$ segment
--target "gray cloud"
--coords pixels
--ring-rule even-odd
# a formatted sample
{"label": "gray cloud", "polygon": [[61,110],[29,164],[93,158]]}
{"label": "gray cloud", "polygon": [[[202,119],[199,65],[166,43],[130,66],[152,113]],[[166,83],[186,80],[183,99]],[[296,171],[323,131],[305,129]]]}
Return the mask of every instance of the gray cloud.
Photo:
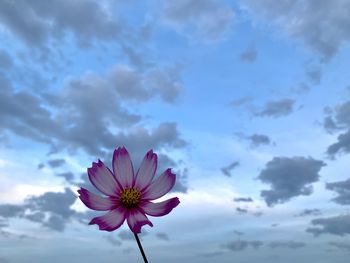
{"label": "gray cloud", "polygon": [[[135,238],[132,232],[128,230],[123,230],[118,233],[118,237],[122,240],[126,241],[131,240],[135,240]],[[149,233],[145,230],[141,230],[143,231],[139,234],[139,237],[142,237],[147,235]]]}
{"label": "gray cloud", "polygon": [[277,118],[278,117],[286,116],[292,113],[295,101],[291,99],[282,99],[280,100],[267,102],[261,111],[255,112],[255,116],[259,116],[263,117],[264,116]]}
{"label": "gray cloud", "polygon": [[[76,152],[79,148],[94,156],[103,156],[108,151],[119,145],[125,145],[136,153],[145,152],[151,148],[158,149],[168,146],[178,148],[186,146],[186,142],[181,138],[174,122],[162,123],[152,132],[135,124],[141,120],[141,116],[130,113],[122,108],[120,97],[113,87],[107,85],[105,79],[95,75],[88,75],[81,78],[68,80],[60,96],[55,98],[50,108],[56,107],[57,112],[54,114],[46,108],[48,101],[28,91],[16,91],[4,77],[0,78],[3,93],[0,99],[0,131],[8,131],[33,140],[51,145],[53,153],[66,148],[71,152]],[[122,129],[128,127],[127,133],[122,130],[112,134],[111,129],[117,127]]]}
{"label": "gray cloud", "polygon": [[222,173],[226,176],[231,177],[231,171],[237,167],[239,166],[239,162],[237,161],[235,161],[233,162],[227,166],[222,168],[221,169]]}
{"label": "gray cloud", "polygon": [[328,243],[330,244],[328,245],[330,245],[339,249],[340,250],[342,250],[350,252],[350,244],[348,242],[332,241]]}
{"label": "gray cloud", "polygon": [[269,247],[274,249],[275,248],[285,248],[296,249],[301,248],[306,246],[307,245],[303,242],[289,241],[273,241],[268,244]]}
{"label": "gray cloud", "polygon": [[240,54],[240,60],[243,62],[249,63],[253,63],[256,59],[258,54],[256,49],[255,46],[252,46]]}
{"label": "gray cloud", "polygon": [[165,233],[158,232],[160,233],[156,233],[156,237],[161,240],[168,241],[169,241],[169,236]]}
{"label": "gray cloud", "polygon": [[223,254],[225,253],[222,251],[212,251],[214,252],[209,252],[199,253],[197,254],[199,257],[210,258],[222,255]]}
{"label": "gray cloud", "polygon": [[[0,231],[1,229],[1,228],[9,226],[8,225],[8,223],[0,218]],[[1,216],[1,212],[0,214]]]}
{"label": "gray cloud", "polygon": [[0,204],[0,216],[4,218],[16,217],[21,215],[24,213],[25,209],[24,207],[20,205],[8,204]]}
{"label": "gray cloud", "polygon": [[265,190],[261,191],[261,195],[265,200],[268,206],[280,203],[284,203],[295,197],[302,195],[310,195],[313,190],[311,183],[319,181],[319,172],[322,167],[326,165],[323,161],[312,159],[314,158],[296,157],[289,158],[287,157],[275,157],[267,163],[265,168],[259,173],[258,179],[263,182],[271,185],[271,190]]}
{"label": "gray cloud", "polygon": [[241,214],[245,214],[248,213],[248,210],[243,208],[238,207],[237,206],[236,211]]}
{"label": "gray cloud", "polygon": [[42,195],[30,197],[25,199],[24,203],[19,205],[1,204],[0,207],[0,216],[7,218],[23,218],[28,220],[34,222],[40,223],[41,225],[53,230],[59,231],[63,231],[65,229],[66,223],[70,221],[76,214],[74,210],[69,207],[75,202],[76,198],[75,194],[67,187],[64,192],[47,192]]}
{"label": "gray cloud", "polygon": [[75,212],[75,211],[69,207],[74,203],[77,198],[75,194],[68,188],[65,188],[65,192],[47,192],[42,195],[35,197],[31,197],[26,199],[27,207],[32,210],[36,210],[42,212],[49,212],[61,216],[65,218],[71,217]]}
{"label": "gray cloud", "polygon": [[234,15],[233,11],[231,7],[221,2],[210,0],[204,0],[200,1],[192,0],[182,0],[178,1],[167,1],[163,11],[163,18],[166,24],[172,27],[180,33],[188,37],[209,41],[211,42],[221,40],[230,30]]}
{"label": "gray cloud", "polygon": [[245,106],[250,103],[252,102],[253,98],[251,97],[245,96],[247,97],[243,97],[238,99],[233,100],[228,104],[233,107],[238,107]]}
{"label": "gray cloud", "polygon": [[334,56],[340,48],[350,40],[350,18],[348,10],[350,10],[350,3],[346,0],[334,0],[314,1],[310,0],[302,1],[283,1],[265,0],[261,1],[247,0],[241,0],[242,7],[265,21],[281,28],[284,33],[292,38],[302,41],[306,46],[319,53],[325,61]]}
{"label": "gray cloud", "polygon": [[302,212],[295,216],[301,217],[308,216],[318,216],[322,214],[322,213],[320,209],[304,209]]}
{"label": "gray cloud", "polygon": [[316,236],[323,234],[331,234],[340,236],[344,236],[348,234],[350,234],[350,214],[343,214],[345,215],[333,216],[335,217],[322,218],[318,218],[311,221],[311,224],[318,227],[310,227],[306,229],[306,232],[312,233]]}
{"label": "gray cloud", "polygon": [[171,191],[172,192],[178,192],[187,193],[188,189],[187,183],[188,175],[188,168],[184,168],[181,172],[181,170],[178,170],[176,173],[176,182],[174,186]]}
{"label": "gray cloud", "polygon": [[301,94],[307,93],[311,89],[309,85],[303,82],[302,82],[298,84],[297,85],[290,88],[291,93],[292,92],[300,95]]}
{"label": "gray cloud", "polygon": [[70,172],[65,172],[56,174],[58,177],[63,177],[66,181],[71,182],[74,178],[74,174]]}
{"label": "gray cloud", "polygon": [[252,135],[247,137],[247,139],[251,141],[251,144],[253,147],[257,147],[263,145],[269,145],[271,142],[270,138],[266,135],[262,134],[252,134]]}
{"label": "gray cloud", "polygon": [[326,116],[323,122],[323,126],[326,131],[331,134],[335,131],[337,131],[341,129],[336,123],[331,116]]}
{"label": "gray cloud", "polygon": [[0,4],[0,23],[29,45],[34,47],[41,46],[50,39],[59,39],[64,37],[68,32],[73,34],[80,45],[86,46],[94,40],[99,39],[112,41],[116,41],[120,35],[122,27],[116,20],[116,18],[111,16],[103,6],[97,2],[89,0],[85,1],[54,0],[49,2],[45,1],[20,1],[15,3],[3,0]]}
{"label": "gray cloud", "polygon": [[242,251],[247,249],[250,247],[256,250],[257,249],[259,249],[263,244],[263,242],[254,240],[255,241],[238,240],[236,241],[231,241],[223,245],[222,247],[232,251]]}
{"label": "gray cloud", "polygon": [[350,205],[350,177],[348,180],[330,183],[326,183],[326,189],[334,191],[339,195],[333,199],[332,200],[337,203],[343,205]]}
{"label": "gray cloud", "polygon": [[335,155],[342,152],[347,153],[349,153],[350,151],[350,130],[348,130],[348,131],[344,133],[339,135],[337,138],[337,142],[330,145],[327,149],[327,152],[333,159]]}
{"label": "gray cloud", "polygon": [[33,222],[36,222],[41,223],[45,218],[45,213],[41,212],[33,212],[35,213],[27,214],[26,213],[25,218]]}
{"label": "gray cloud", "polygon": [[0,50],[0,69],[6,69],[10,68],[13,64],[13,63],[11,56],[7,53],[9,52],[3,51],[5,50]]}
{"label": "gray cloud", "polygon": [[253,202],[253,199],[250,197],[245,197],[247,198],[243,197],[238,197],[240,198],[234,198],[234,202]]}
{"label": "gray cloud", "polygon": [[311,68],[313,69],[308,69],[306,72],[306,74],[308,78],[311,82],[311,83],[315,85],[319,85],[321,81],[322,75],[322,73],[320,69],[318,68]]}
{"label": "gray cloud", "polygon": [[[328,133],[339,132],[337,131],[345,130],[345,132],[339,134],[337,138],[337,142],[333,143],[327,148],[327,152],[330,157],[334,158],[336,154],[343,152],[348,154],[350,151],[350,100],[335,106],[334,109],[327,109],[327,115],[324,120],[323,125],[325,129]],[[332,113],[334,115],[328,115]]]}
{"label": "gray cloud", "polygon": [[39,163],[37,167],[39,170],[45,167],[45,165],[43,163]]}
{"label": "gray cloud", "polygon": [[118,246],[118,247],[122,245],[122,242],[117,239],[113,238],[113,236],[111,235],[107,235],[109,236],[104,236],[104,237],[110,244],[114,246]]}
{"label": "gray cloud", "polygon": [[65,160],[63,159],[51,159],[53,160],[48,160],[47,162],[50,167],[55,168],[62,166],[65,164]]}

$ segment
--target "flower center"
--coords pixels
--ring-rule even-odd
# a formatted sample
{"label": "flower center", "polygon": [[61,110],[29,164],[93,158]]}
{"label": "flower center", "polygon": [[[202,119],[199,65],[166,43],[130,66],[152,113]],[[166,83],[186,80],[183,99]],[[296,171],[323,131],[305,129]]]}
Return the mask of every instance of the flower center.
{"label": "flower center", "polygon": [[125,188],[127,189],[123,189],[120,195],[120,200],[123,205],[128,208],[135,207],[139,203],[140,199],[140,195],[139,191],[134,188]]}

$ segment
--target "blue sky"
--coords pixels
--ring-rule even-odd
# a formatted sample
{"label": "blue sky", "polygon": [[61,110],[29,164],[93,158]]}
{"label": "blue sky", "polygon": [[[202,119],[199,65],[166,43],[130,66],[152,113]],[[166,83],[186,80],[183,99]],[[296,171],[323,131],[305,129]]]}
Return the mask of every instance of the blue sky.
{"label": "blue sky", "polygon": [[116,262],[141,262],[141,256],[127,226],[108,234],[86,223],[99,212],[88,211],[77,198],[76,189],[88,183],[86,169],[99,158],[110,166],[112,153],[116,147],[124,145],[129,150],[136,168],[146,152],[152,148],[159,155],[158,174],[170,166],[177,173],[177,184],[167,197],[178,196],[181,202],[168,216],[151,219],[155,227],[144,227],[141,236],[143,245],[150,262],[285,262],[345,262],[350,253],[350,179],[348,169],[350,146],[350,84],[349,80],[350,2],[346,0],[301,1],[243,0],[231,1],[199,0],[157,1],[83,1],[54,0],[50,1],[0,1],[0,263],[39,262]]}

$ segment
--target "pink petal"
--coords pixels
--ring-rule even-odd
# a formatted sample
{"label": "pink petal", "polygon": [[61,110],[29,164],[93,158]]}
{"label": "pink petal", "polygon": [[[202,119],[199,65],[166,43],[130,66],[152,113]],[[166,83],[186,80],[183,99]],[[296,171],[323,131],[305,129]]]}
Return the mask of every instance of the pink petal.
{"label": "pink petal", "polygon": [[180,202],[178,198],[176,197],[169,199],[162,202],[157,203],[153,203],[148,201],[142,201],[140,204],[140,208],[147,214],[153,216],[163,216],[171,212],[173,208],[175,208]]}
{"label": "pink petal", "polygon": [[161,197],[170,191],[174,185],[175,184],[176,176],[174,173],[172,173],[170,168],[169,168],[159,176],[156,180],[152,182],[150,186],[145,189],[142,195],[142,199],[145,200],[153,200]]}
{"label": "pink petal", "polygon": [[121,190],[121,188],[118,183],[115,179],[111,171],[106,167],[102,161],[98,160],[98,163],[93,163],[92,167],[87,169],[89,178],[92,184],[101,192],[106,195],[111,196],[119,196],[119,194]]}
{"label": "pink petal", "polygon": [[112,209],[117,207],[118,203],[117,199],[113,200],[112,198],[105,198],[90,192],[84,188],[80,188],[82,189],[78,190],[80,200],[89,208],[95,210],[99,211],[103,211],[112,210]]}
{"label": "pink petal", "polygon": [[121,185],[123,189],[132,187],[132,186],[134,179],[134,175],[132,163],[128,152],[125,148],[126,147],[120,147],[114,151],[113,158],[113,168],[114,174],[117,180]]}
{"label": "pink petal", "polygon": [[100,230],[111,231],[113,231],[120,227],[123,223],[125,219],[127,214],[127,210],[124,207],[120,206],[105,214],[105,215],[93,218],[90,222],[89,225],[96,224],[98,225]]}
{"label": "pink petal", "polygon": [[129,210],[129,211],[127,219],[127,222],[132,232],[136,233],[140,233],[141,231],[141,227],[144,225],[148,224],[149,226],[153,227],[153,224],[148,220],[147,216],[143,213],[137,208],[136,208]]}
{"label": "pink petal", "polygon": [[155,174],[157,167],[157,155],[151,150],[149,151],[148,151],[144,158],[136,175],[135,182],[135,187],[141,191],[142,190],[148,186],[152,180]]}

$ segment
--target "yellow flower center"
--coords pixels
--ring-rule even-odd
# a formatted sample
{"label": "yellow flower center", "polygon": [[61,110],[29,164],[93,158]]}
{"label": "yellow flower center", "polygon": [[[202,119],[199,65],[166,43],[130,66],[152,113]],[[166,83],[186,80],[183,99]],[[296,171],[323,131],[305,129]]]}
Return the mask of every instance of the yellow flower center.
{"label": "yellow flower center", "polygon": [[133,188],[125,188],[127,189],[123,189],[120,195],[120,200],[123,205],[124,206],[128,208],[136,207],[140,200],[140,193],[137,189]]}

